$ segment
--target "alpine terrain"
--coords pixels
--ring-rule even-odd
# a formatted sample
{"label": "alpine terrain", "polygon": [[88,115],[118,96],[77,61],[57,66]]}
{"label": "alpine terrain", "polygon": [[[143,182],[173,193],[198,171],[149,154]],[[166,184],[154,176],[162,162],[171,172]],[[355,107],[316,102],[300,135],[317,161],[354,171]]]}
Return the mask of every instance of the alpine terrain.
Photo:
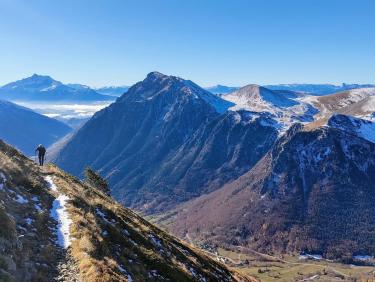
{"label": "alpine terrain", "polygon": [[128,92],[107,108],[99,112],[78,131],[60,150],[54,159],[57,165],[78,176],[88,164],[99,171],[109,179],[112,186],[112,193],[116,199],[128,206],[150,213],[174,207],[178,202],[182,202],[217,189],[227,182],[236,178],[251,168],[269,149],[277,137],[277,122],[266,113],[255,113],[244,111],[227,111],[233,104],[210,93],[188,80],[153,72],[142,81],[130,88]]}
{"label": "alpine terrain", "polygon": [[201,251],[179,240],[154,226],[130,210],[123,207],[94,185],[82,182],[52,165],[42,169],[13,148],[0,141],[0,281],[156,281],[256,281],[230,270],[222,264],[210,258]]}

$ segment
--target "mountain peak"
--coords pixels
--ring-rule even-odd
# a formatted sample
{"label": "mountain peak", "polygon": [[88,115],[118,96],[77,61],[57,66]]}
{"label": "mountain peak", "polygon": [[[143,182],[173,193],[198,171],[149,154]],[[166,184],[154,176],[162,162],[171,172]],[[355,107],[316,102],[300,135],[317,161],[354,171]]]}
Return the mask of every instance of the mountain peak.
{"label": "mountain peak", "polygon": [[157,71],[153,71],[148,74],[146,78],[147,80],[151,80],[155,81],[155,80],[168,78],[170,76],[161,73]]}

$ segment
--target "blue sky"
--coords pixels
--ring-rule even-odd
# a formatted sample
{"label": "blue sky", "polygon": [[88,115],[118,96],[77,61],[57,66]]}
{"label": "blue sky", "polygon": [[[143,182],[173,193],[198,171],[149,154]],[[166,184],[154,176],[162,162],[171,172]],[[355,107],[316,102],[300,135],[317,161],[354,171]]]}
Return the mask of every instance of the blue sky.
{"label": "blue sky", "polygon": [[64,82],[80,82],[91,86],[114,85],[129,85],[143,79],[148,72],[155,70],[193,80],[204,87],[218,83],[232,85],[305,82],[314,83],[326,82],[331,83],[375,83],[375,1],[369,0],[225,0],[105,0],[61,0],[0,0],[0,85],[36,73],[49,75]]}

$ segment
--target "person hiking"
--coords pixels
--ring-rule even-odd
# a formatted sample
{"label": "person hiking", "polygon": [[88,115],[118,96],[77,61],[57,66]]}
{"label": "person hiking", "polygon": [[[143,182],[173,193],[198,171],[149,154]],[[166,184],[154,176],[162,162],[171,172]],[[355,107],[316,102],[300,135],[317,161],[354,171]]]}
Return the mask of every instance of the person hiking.
{"label": "person hiking", "polygon": [[39,164],[41,166],[43,166],[45,157],[46,149],[41,143],[36,149],[35,152],[39,151],[38,152]]}

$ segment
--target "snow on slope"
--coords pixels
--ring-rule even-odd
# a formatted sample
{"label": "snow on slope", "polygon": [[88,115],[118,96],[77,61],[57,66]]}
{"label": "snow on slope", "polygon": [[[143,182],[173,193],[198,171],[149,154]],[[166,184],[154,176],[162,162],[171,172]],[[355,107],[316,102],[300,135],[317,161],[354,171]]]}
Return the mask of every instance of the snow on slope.
{"label": "snow on slope", "polygon": [[222,98],[236,104],[228,109],[234,111],[243,110],[262,113],[267,112],[271,114],[274,119],[278,121],[282,129],[281,132],[285,131],[292,124],[296,122],[309,122],[313,121],[313,116],[318,112],[315,108],[307,103],[292,99],[289,98],[290,94],[284,95],[285,93],[273,91],[257,85],[248,85],[232,93],[222,96]]}
{"label": "snow on slope", "polygon": [[328,126],[342,130],[356,135],[373,143],[375,143],[375,123],[371,121],[357,118],[351,116],[339,115],[338,114],[331,117],[328,122]]}
{"label": "snow on slope", "polygon": [[51,190],[59,193],[58,197],[54,200],[52,208],[50,212],[51,217],[58,222],[57,229],[56,228],[57,241],[56,243],[62,248],[66,249],[70,246],[71,242],[70,233],[70,226],[72,222],[68,214],[66,206],[67,202],[69,199],[67,196],[60,193],[51,176],[48,176],[44,178],[49,185]]}

